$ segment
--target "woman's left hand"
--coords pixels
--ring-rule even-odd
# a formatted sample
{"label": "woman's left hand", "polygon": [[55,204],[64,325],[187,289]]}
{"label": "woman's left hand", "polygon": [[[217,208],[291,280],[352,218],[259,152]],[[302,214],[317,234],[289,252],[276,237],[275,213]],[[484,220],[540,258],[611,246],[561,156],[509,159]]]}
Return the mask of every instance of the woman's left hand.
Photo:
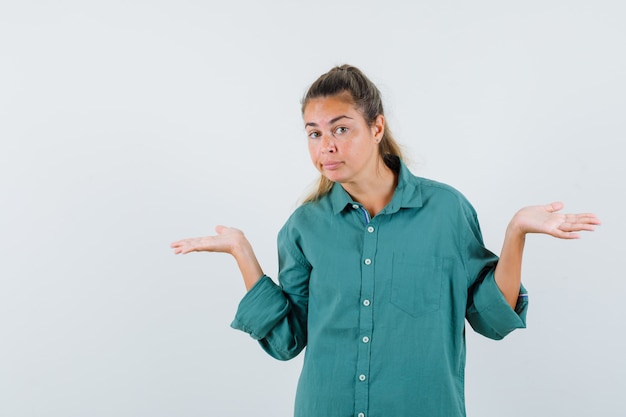
{"label": "woman's left hand", "polygon": [[523,234],[532,233],[539,233],[546,234],[563,239],[576,239],[580,237],[579,231],[593,231],[597,225],[601,224],[600,220],[593,213],[571,214],[558,213],[565,205],[561,202],[555,202],[545,205],[525,207],[517,212],[513,218],[510,225],[513,229]]}

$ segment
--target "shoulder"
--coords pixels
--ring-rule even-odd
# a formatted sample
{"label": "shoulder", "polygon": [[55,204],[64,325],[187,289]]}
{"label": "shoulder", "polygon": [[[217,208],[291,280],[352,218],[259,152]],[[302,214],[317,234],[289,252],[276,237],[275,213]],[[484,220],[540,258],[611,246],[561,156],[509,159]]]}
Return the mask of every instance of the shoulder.
{"label": "shoulder", "polygon": [[456,209],[475,217],[475,211],[471,203],[463,193],[452,185],[431,179],[417,176],[410,174],[408,181],[413,183],[415,187],[421,194],[424,203],[429,202],[433,204],[440,205],[444,208]]}
{"label": "shoulder", "polygon": [[464,197],[460,191],[454,187],[446,183],[440,182],[432,179],[416,176],[412,176],[413,181],[426,191],[430,193],[437,194],[441,194],[452,198],[459,199],[464,199]]}
{"label": "shoulder", "polygon": [[477,213],[473,206],[463,193],[451,185],[425,178],[415,177],[416,184],[421,191],[423,204],[421,210],[427,211],[434,222],[454,228],[457,234],[465,239],[476,240],[482,242],[482,235]]}
{"label": "shoulder", "polygon": [[455,207],[471,207],[470,203],[462,193],[454,187],[448,184],[435,180],[415,175],[403,161],[399,160],[397,172],[398,172],[398,181],[397,192],[402,195],[403,202],[417,205],[429,203],[437,205],[441,205]]}
{"label": "shoulder", "polygon": [[474,208],[464,194],[456,188],[448,184],[435,180],[414,175],[403,165],[400,175],[398,187],[402,187],[403,201],[409,205],[417,208],[422,215],[426,215],[434,222],[447,225],[460,231],[465,230],[472,230],[473,235],[478,228],[478,217]]}
{"label": "shoulder", "polygon": [[280,231],[280,235],[296,235],[300,234],[304,231],[327,222],[333,214],[333,209],[328,195],[325,195],[318,199],[318,200],[306,202],[296,208],[288,218]]}
{"label": "shoulder", "polygon": [[329,195],[327,194],[314,201],[309,201],[302,204],[295,209],[286,222],[298,224],[329,216],[333,214],[333,207]]}

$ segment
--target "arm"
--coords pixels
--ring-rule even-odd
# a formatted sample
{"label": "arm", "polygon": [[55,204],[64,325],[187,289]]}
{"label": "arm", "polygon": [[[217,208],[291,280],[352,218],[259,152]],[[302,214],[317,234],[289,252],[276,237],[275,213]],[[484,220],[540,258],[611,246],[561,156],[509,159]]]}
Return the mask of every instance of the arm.
{"label": "arm", "polygon": [[557,213],[565,206],[560,201],[541,206],[532,206],[524,208],[516,213],[507,228],[499,261],[495,270],[495,280],[500,290],[511,307],[515,308],[519,294],[521,282],[521,272],[522,258],[526,233],[539,233],[546,234],[563,239],[575,239],[580,238],[579,231],[593,231],[596,225],[601,225],[599,220],[593,213],[575,214],[567,214]]}
{"label": "arm", "polygon": [[[230,253],[236,260],[243,276],[248,291],[241,301],[234,320],[230,326],[248,333],[259,342],[265,351],[277,359],[286,360],[293,358],[305,347],[307,339],[308,278],[310,273],[310,267],[302,255],[294,256],[298,251],[293,245],[292,239],[279,239],[279,264],[281,285],[277,285],[268,277],[264,275],[250,244],[240,230],[221,226],[216,227],[217,236],[213,236],[185,239],[171,243],[175,255],[198,251]],[[285,235],[284,231],[278,235]]]}
{"label": "arm", "polygon": [[174,242],[170,245],[174,250],[174,254],[185,254],[191,252],[198,251],[217,252],[228,253],[234,257],[242,274],[247,291],[254,286],[264,274],[259,264],[251,245],[241,230],[236,229],[223,226],[216,226],[217,235],[211,236],[184,239]]}

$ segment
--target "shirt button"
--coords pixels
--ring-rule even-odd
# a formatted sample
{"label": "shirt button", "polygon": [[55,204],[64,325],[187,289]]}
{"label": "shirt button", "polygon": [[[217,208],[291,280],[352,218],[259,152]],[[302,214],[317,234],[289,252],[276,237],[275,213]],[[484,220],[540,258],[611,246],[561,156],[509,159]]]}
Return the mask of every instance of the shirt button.
{"label": "shirt button", "polygon": [[369,233],[373,233],[374,231],[374,227],[370,226],[367,228],[367,229]]}
{"label": "shirt button", "polygon": [[361,381],[365,381],[366,380],[366,376],[362,374],[359,376],[359,380]]}
{"label": "shirt button", "polygon": [[366,299],[363,301],[363,305],[367,307],[368,306],[370,305],[370,300]]}
{"label": "shirt button", "polygon": [[364,263],[367,265],[370,265],[372,263],[371,259],[367,258],[369,259],[365,259]]}
{"label": "shirt button", "polygon": [[365,336],[362,338],[362,342],[364,343],[368,343],[369,341],[369,337]]}
{"label": "shirt button", "polygon": [[365,414],[364,413],[360,413],[359,412],[358,417],[365,417]]}
{"label": "shirt button", "polygon": [[351,207],[354,209],[359,209],[359,206],[356,204],[355,204]]}

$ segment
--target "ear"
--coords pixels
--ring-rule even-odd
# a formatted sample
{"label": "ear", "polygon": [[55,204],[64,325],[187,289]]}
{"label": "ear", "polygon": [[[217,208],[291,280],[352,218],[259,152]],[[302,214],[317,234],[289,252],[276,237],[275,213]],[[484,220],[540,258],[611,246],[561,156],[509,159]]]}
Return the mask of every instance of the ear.
{"label": "ear", "polygon": [[378,115],[374,121],[371,127],[372,131],[372,133],[376,142],[380,142],[383,136],[385,128],[385,119],[383,115]]}

